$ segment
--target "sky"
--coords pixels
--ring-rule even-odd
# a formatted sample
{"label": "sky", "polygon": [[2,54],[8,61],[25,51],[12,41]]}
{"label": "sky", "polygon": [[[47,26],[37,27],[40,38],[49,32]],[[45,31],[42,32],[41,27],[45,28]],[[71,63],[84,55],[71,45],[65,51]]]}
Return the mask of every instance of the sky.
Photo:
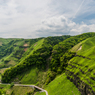
{"label": "sky", "polygon": [[0,0],[0,37],[5,38],[33,38],[44,37],[53,36],[70,35],[76,35],[88,32],[95,32],[95,0]]}

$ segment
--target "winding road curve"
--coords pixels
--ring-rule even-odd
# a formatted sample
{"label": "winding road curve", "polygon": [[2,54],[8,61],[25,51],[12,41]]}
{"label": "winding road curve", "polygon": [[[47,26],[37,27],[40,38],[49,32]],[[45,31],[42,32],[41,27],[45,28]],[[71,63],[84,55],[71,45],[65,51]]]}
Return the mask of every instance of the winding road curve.
{"label": "winding road curve", "polygon": [[[26,87],[30,87],[35,88],[41,90],[41,92],[45,92],[46,94],[47,95],[48,95],[48,92],[45,90],[39,87],[34,85],[30,85],[20,84],[14,84],[14,86],[19,86]],[[4,84],[5,83],[0,83],[0,84]],[[5,85],[9,85],[11,84],[7,84]]]}

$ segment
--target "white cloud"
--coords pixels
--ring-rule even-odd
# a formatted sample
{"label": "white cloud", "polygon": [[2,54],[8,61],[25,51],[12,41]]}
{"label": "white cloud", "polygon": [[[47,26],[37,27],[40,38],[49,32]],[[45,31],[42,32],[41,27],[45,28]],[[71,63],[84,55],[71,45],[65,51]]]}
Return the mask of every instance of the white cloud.
{"label": "white cloud", "polygon": [[[79,9],[80,3],[81,5],[82,0],[76,0],[78,1],[72,0],[34,0],[0,0],[0,37],[15,37],[32,38],[46,36],[58,35],[71,34],[71,35],[78,34],[85,32],[95,31],[94,25],[95,21],[94,22],[95,18],[94,17],[92,18],[86,19],[87,24],[86,22],[85,24],[85,17],[86,17],[95,13],[94,11],[95,7],[95,1],[93,0],[86,0],[83,5]],[[76,12],[77,12],[76,17],[72,22],[72,19]],[[90,24],[88,26],[87,22],[88,23]],[[91,19],[92,19],[94,20],[92,21]],[[78,23],[79,21],[80,23],[80,24]],[[78,10],[78,12],[76,11]],[[82,23],[83,21],[84,23]]]}
{"label": "white cloud", "polygon": [[95,24],[88,25],[83,22],[80,24],[78,24],[74,22],[69,19],[65,18],[67,17],[61,16],[56,16],[58,17],[53,17],[49,19],[46,19],[45,22],[44,20],[42,24],[43,24],[41,28],[42,29],[40,29],[37,31],[39,36],[48,36],[53,35],[51,36],[60,35],[65,35],[63,34],[67,35],[69,34],[70,35],[75,35],[80,34],[86,32],[94,32],[95,30]]}

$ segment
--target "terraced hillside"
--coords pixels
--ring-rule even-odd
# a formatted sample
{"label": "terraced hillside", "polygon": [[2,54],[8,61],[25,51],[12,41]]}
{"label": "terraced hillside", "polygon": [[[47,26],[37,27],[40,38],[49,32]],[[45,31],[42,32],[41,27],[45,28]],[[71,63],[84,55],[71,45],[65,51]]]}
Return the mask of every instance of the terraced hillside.
{"label": "terraced hillside", "polygon": [[91,95],[95,95],[95,37],[91,37],[93,38],[89,38],[80,43],[71,49],[71,51],[75,51],[76,53],[75,57],[70,60],[68,64],[68,67],[66,69],[66,74],[71,81],[73,81],[73,82],[79,89],[82,95],[89,95],[87,94]]}

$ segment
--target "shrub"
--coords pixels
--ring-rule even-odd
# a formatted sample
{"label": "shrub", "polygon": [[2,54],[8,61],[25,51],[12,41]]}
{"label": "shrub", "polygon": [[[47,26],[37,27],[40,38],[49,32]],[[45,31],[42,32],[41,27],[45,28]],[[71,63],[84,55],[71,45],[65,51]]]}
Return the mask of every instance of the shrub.
{"label": "shrub", "polygon": [[10,85],[10,89],[11,88],[14,86],[14,82],[13,81]]}

